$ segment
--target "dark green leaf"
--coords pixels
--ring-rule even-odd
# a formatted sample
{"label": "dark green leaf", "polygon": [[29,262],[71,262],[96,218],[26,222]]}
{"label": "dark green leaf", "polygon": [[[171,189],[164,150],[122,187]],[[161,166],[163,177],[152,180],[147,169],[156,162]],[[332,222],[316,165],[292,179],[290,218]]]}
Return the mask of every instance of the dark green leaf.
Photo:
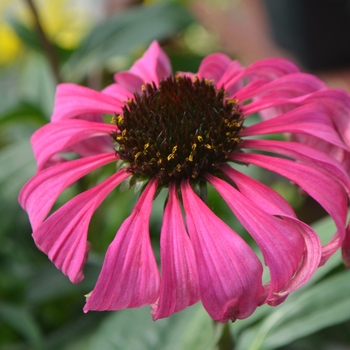
{"label": "dark green leaf", "polygon": [[22,102],[18,105],[8,110],[3,113],[0,113],[0,126],[9,123],[16,123],[27,124],[31,123],[35,125],[40,126],[47,123],[47,119],[39,107],[27,102]]}
{"label": "dark green leaf", "polygon": [[350,319],[350,271],[345,271],[333,277],[327,279],[311,288],[291,304],[281,309],[279,313],[284,313],[283,322],[278,322],[274,329],[264,342],[264,347],[268,349],[272,349],[289,343],[306,335],[308,335],[328,326],[334,325]]}
{"label": "dark green leaf", "polygon": [[[29,28],[24,25],[18,20],[14,18],[9,19],[9,23],[18,36],[24,44],[38,52],[42,52],[43,50],[42,44],[41,44],[37,34],[34,30]],[[54,51],[59,61],[63,63],[69,58],[73,51],[73,50],[63,48],[54,43],[51,43]]]}
{"label": "dark green leaf", "polygon": [[97,25],[85,39],[66,64],[63,70],[64,75],[70,80],[78,80],[92,70],[105,64],[108,60],[117,55],[126,55],[136,48],[150,44],[154,40],[163,40],[171,37],[177,33],[193,21],[192,16],[182,7],[171,2],[161,3],[163,2],[152,5],[135,7],[109,18],[104,22]]}
{"label": "dark green leaf", "polygon": [[39,51],[41,50],[41,46],[37,36],[36,33],[25,26],[18,20],[14,18],[10,18],[9,22],[12,28],[23,42],[30,47],[34,49]]}
{"label": "dark green leaf", "polygon": [[39,350],[45,349],[42,336],[39,328],[37,324],[29,312],[28,312],[22,307],[11,304],[4,303],[0,303],[0,316],[1,320],[7,323],[26,339],[31,348]]}

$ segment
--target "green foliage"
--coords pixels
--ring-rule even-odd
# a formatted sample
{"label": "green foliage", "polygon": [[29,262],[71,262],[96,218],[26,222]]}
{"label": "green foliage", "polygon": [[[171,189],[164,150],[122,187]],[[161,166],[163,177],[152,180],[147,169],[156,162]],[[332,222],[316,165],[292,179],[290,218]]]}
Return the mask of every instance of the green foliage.
{"label": "green foliage", "polygon": [[30,347],[34,349],[41,350],[45,349],[42,335],[39,326],[30,313],[23,307],[11,304],[0,303],[0,318],[11,326],[27,340]]}
{"label": "green foliage", "polygon": [[104,66],[108,60],[118,55],[124,55],[129,54],[139,47],[144,48],[154,40],[162,40],[169,39],[193,21],[191,15],[183,8],[171,2],[160,3],[148,6],[141,6],[135,7],[109,18],[95,27],[71,56],[63,69],[63,73],[71,80],[78,80],[96,68]]}
{"label": "green foliage", "polygon": [[74,344],[68,349],[81,349],[92,350],[96,349],[113,350],[119,349],[128,350],[138,349],[139,350],[151,350],[155,349],[170,350],[209,350],[214,348],[222,332],[223,325],[219,324],[215,325],[213,321],[207,316],[201,305],[195,305],[181,313],[176,314],[169,318],[160,320],[153,323],[148,306],[140,309],[128,309],[109,314],[102,323],[100,327],[87,339],[85,339],[79,344]]}

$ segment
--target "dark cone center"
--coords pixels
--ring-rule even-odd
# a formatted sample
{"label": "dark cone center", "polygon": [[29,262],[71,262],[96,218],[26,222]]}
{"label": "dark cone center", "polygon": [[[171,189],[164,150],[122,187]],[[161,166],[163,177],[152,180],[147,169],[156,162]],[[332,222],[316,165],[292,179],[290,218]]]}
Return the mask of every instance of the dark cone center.
{"label": "dark cone center", "polygon": [[227,161],[229,155],[241,141],[239,135],[243,122],[243,117],[236,100],[228,98],[226,92],[222,89],[217,89],[209,80],[177,76],[171,76],[160,82],[158,88],[154,83],[144,86],[141,94],[137,94],[124,105],[122,114],[115,117],[113,121],[117,127],[117,131],[111,134],[117,144],[116,151],[121,159],[129,163],[129,171],[134,174],[158,178],[162,184],[166,184],[173,180],[179,180],[185,178],[197,178],[204,172],[214,172],[219,165]]}

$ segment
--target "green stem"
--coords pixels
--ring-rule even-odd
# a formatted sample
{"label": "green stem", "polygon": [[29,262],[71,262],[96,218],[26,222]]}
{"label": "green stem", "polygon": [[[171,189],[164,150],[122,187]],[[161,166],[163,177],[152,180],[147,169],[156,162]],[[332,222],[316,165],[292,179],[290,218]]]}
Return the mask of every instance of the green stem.
{"label": "green stem", "polygon": [[218,350],[233,350],[234,348],[234,342],[232,336],[231,332],[230,334],[229,324],[225,322],[221,337],[218,343]]}
{"label": "green stem", "polygon": [[62,81],[59,70],[59,66],[57,57],[55,49],[48,39],[43,29],[38,11],[33,1],[31,0],[24,0],[27,4],[33,16],[35,23],[37,35],[42,47],[51,67],[51,69],[56,80],[58,84]]}

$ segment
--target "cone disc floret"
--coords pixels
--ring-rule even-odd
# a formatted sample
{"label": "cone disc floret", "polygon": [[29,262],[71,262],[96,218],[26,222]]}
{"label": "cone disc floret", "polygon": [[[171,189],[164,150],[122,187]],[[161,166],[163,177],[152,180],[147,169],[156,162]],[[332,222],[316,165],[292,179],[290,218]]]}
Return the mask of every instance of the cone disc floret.
{"label": "cone disc floret", "polygon": [[158,88],[155,83],[143,85],[141,94],[135,93],[133,98],[128,101],[123,108],[123,113],[114,117],[113,122],[117,125],[117,130],[111,134],[116,143],[116,150],[119,158],[129,163],[128,171],[134,174],[157,178],[161,183],[166,184],[171,181],[186,178],[198,178],[202,172],[214,172],[220,164],[227,161],[229,155],[241,141],[239,135],[243,122],[243,116],[235,99],[230,99],[224,89],[217,89],[212,82],[205,79],[191,78],[183,76],[172,76],[160,81]]}

